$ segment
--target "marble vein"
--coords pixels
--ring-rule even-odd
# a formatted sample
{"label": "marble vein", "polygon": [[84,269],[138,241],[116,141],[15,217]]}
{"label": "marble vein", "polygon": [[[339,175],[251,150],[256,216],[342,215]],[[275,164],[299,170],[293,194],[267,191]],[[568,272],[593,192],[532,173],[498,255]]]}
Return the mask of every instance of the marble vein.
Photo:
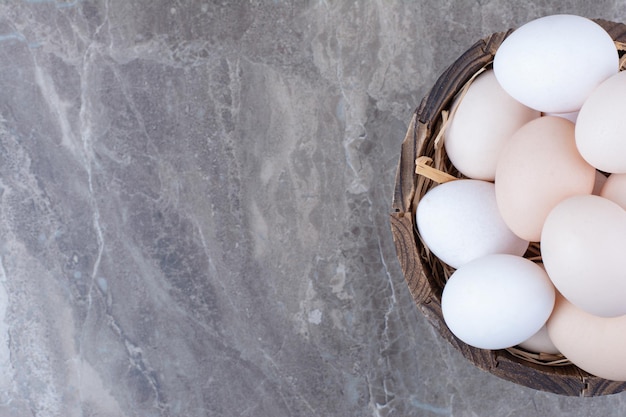
{"label": "marble vein", "polygon": [[[564,6],[537,0],[519,7],[503,0],[444,2],[434,0],[369,2],[169,2],[162,0],[29,0],[0,3],[0,346],[0,417],[355,416],[466,416],[511,414],[619,416],[626,408],[623,396],[583,401],[539,393],[505,382],[471,366],[432,329],[413,304],[396,259],[388,221],[397,157],[410,115],[442,70],[478,37]],[[570,11],[617,20],[626,13],[623,3],[612,1],[602,3],[572,2]]]}

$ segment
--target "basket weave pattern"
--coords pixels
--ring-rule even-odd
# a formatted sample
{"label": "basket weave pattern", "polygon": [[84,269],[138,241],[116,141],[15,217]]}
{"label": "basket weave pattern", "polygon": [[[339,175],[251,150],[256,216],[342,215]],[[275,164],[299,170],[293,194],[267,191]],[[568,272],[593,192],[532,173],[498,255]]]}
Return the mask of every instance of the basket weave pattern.
{"label": "basket weave pattern", "polygon": [[[508,349],[492,351],[475,348],[462,342],[451,333],[444,322],[441,307],[441,295],[446,281],[454,270],[447,266],[431,253],[421,240],[415,225],[416,206],[425,193],[438,184],[424,176],[416,174],[416,158],[427,157],[432,161],[432,167],[458,178],[463,178],[446,157],[443,146],[434,146],[452,101],[474,75],[490,66],[499,46],[513,30],[505,32],[495,33],[477,42],[451,65],[440,77],[414,113],[401,148],[400,160],[397,171],[391,218],[391,227],[398,258],[411,294],[416,304],[429,321],[447,341],[457,348],[468,360],[478,367],[504,379],[535,389],[570,396],[597,396],[617,393],[626,390],[626,383],[606,380],[589,374],[564,359],[550,355],[533,355],[517,349]],[[626,46],[626,25],[597,19],[596,23],[600,24],[614,39],[620,55],[620,69],[624,69]],[[525,257],[533,258],[539,256],[537,245],[531,245]]]}

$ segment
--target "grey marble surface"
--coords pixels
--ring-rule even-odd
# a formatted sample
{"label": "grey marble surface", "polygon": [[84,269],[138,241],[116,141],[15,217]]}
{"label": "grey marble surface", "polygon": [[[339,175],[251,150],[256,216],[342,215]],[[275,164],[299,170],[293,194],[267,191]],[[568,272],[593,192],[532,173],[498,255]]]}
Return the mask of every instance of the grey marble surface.
{"label": "grey marble surface", "polygon": [[590,399],[561,397],[521,387],[476,369],[442,341],[414,306],[398,265],[388,223],[396,163],[410,114],[443,69],[479,38],[547,14],[565,12],[620,21],[626,20],[626,5],[619,1],[397,1],[223,2],[143,0],[11,0],[0,4],[0,416],[273,416],[625,416],[626,394]]}

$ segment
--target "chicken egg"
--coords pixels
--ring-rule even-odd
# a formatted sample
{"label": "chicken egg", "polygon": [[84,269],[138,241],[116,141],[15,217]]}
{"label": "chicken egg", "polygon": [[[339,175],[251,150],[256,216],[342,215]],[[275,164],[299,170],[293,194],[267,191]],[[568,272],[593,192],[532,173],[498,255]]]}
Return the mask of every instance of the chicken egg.
{"label": "chicken egg", "polygon": [[612,38],[601,26],[589,19],[573,15],[561,14],[542,17],[529,22],[515,30],[509,37],[505,39],[496,52],[493,65],[495,74],[502,87],[514,98],[529,107],[548,113],[565,113],[578,111],[594,88],[611,76],[617,73],[619,68],[619,56]]}
{"label": "chicken egg", "polygon": [[553,308],[555,296],[554,288],[545,271],[538,265],[523,257],[506,254],[492,254],[471,261],[454,272],[445,285],[442,296],[442,311],[445,322],[454,335],[469,345],[484,349],[500,349],[514,346],[525,341],[538,332],[549,317]]}

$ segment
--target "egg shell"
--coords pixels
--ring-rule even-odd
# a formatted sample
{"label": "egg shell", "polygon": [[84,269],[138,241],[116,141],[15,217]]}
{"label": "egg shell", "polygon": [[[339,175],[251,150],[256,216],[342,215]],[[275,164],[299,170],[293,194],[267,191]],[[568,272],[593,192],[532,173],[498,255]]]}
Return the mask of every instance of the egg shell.
{"label": "egg shell", "polygon": [[580,110],[575,129],[576,144],[582,156],[592,165],[598,169],[610,173],[626,173],[626,120],[624,116],[626,112],[626,72],[620,72],[605,81],[592,92]]}
{"label": "egg shell", "polygon": [[546,116],[529,122],[517,131],[502,151],[497,165],[495,185],[497,204],[504,220],[511,230],[524,240],[539,241],[544,221],[551,209],[564,199],[572,195],[592,193],[595,181],[595,169],[580,156],[574,143],[574,124],[562,118],[551,116]]}
{"label": "egg shell", "polygon": [[[592,194],[597,195],[601,195],[603,189],[608,179],[608,176],[599,171],[596,171],[594,187],[593,186]],[[604,196],[607,198],[612,199],[612,198]],[[623,190],[626,191],[626,189]],[[624,205],[623,208],[625,208]]]}
{"label": "egg shell", "polygon": [[611,36],[600,26],[591,20],[583,17],[565,14],[547,16],[531,21],[520,27],[505,39],[495,54],[494,63],[494,72],[502,87],[513,97],[527,106],[548,113],[567,113],[579,110],[593,89],[606,79],[618,72],[619,66],[619,56]]}
{"label": "egg shell", "polygon": [[546,220],[541,237],[541,253],[544,266],[555,286],[563,296],[578,307],[596,316],[613,317],[626,314],[626,212],[617,204],[603,197],[592,195],[580,195],[568,198],[560,203],[551,211]]}
{"label": "egg shell", "polygon": [[546,324],[550,338],[559,351],[574,364],[585,371],[604,379],[619,381],[626,381],[626,319],[626,315],[613,318],[606,318],[594,316],[576,307],[562,296],[557,294],[554,310]]}
{"label": "egg shell", "polygon": [[501,349],[516,345],[526,340],[536,333],[545,323],[552,311],[555,295],[554,288],[546,273],[540,266],[525,258],[507,254],[492,254],[475,260],[466,264],[454,272],[445,285],[442,296],[442,311],[445,322],[453,334],[464,342],[472,346],[484,349]]}
{"label": "egg shell", "polygon": [[565,118],[567,120],[571,121],[572,123],[576,123],[579,112],[580,111],[574,111],[576,112],[562,113],[546,113],[542,115],[545,116],[553,116]]}
{"label": "egg shell", "polygon": [[514,132],[526,123],[540,116],[540,112],[529,108],[523,105],[506,93],[498,83],[492,70],[488,70],[476,78],[465,94],[458,97],[451,108],[451,119],[446,129],[444,144],[449,159],[458,170],[467,177],[475,179],[494,180],[498,157],[501,149]]}
{"label": "egg shell", "polygon": [[441,184],[430,190],[422,197],[416,209],[416,222],[421,237],[432,252],[442,261],[455,268],[479,257],[493,253],[509,253],[517,255],[524,255],[529,243],[519,238],[509,230],[501,217],[496,204],[494,184],[486,181],[467,179],[461,179]]}
{"label": "egg shell", "polygon": [[[539,353],[554,354],[558,354],[560,353],[554,345],[549,337],[546,325],[543,325],[541,329],[529,338],[523,342],[518,345],[520,347],[530,352]],[[537,263],[537,265],[546,271],[542,263]]]}
{"label": "egg shell", "polygon": [[626,210],[626,174],[612,174],[607,177],[599,193],[599,195],[612,201],[616,203],[621,207]]}
{"label": "egg shell", "polygon": [[528,339],[518,345],[529,352],[539,353],[556,354],[561,353],[551,340],[548,333],[546,324],[540,330]]}

